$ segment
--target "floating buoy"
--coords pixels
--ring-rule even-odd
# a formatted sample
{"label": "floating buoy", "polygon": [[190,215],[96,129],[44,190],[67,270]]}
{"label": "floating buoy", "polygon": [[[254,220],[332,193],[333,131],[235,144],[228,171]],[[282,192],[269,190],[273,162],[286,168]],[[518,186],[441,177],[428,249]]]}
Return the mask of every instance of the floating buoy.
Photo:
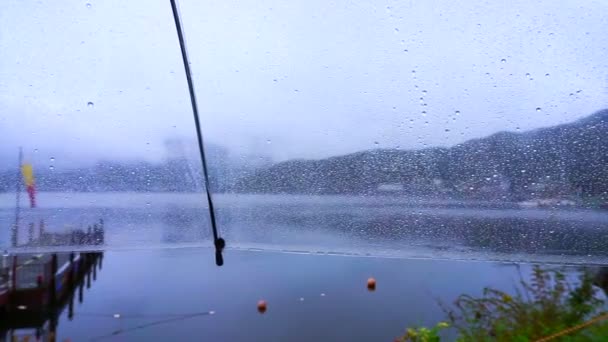
{"label": "floating buoy", "polygon": [[266,301],[262,300],[259,300],[257,304],[257,309],[259,313],[265,313],[267,309],[267,305]]}
{"label": "floating buoy", "polygon": [[370,277],[367,281],[367,287],[369,291],[374,291],[376,288],[376,280],[374,278]]}

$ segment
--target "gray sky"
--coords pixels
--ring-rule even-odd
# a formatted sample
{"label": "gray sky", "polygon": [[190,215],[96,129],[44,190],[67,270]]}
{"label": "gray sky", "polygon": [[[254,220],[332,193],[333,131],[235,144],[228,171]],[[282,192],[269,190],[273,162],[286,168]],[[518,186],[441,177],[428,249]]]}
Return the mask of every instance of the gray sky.
{"label": "gray sky", "polygon": [[[576,120],[608,106],[608,1],[347,1],[206,1],[184,0],[180,3],[206,140],[228,147],[233,155],[260,154],[279,160],[294,158],[316,158],[379,147],[417,148],[453,144],[503,130],[527,130]],[[26,157],[42,164],[54,156],[56,168],[107,159],[142,159],[156,161],[167,157],[163,141],[168,137],[195,137],[184,73],[168,0],[124,1],[50,1],[43,2],[7,0],[0,3],[0,163],[15,163],[17,146],[25,146]]]}

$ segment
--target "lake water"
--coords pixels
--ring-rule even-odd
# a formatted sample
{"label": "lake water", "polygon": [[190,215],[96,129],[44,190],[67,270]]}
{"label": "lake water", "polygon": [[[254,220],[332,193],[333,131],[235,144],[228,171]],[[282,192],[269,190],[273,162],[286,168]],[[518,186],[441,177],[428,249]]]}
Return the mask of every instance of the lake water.
{"label": "lake water", "polygon": [[[320,253],[407,258],[531,261],[573,263],[608,263],[608,211],[573,209],[521,209],[514,203],[468,202],[399,197],[308,196],[220,194],[215,196],[220,233],[226,240],[229,248]],[[38,225],[42,219],[48,231],[64,231],[74,228],[83,228],[103,218],[106,229],[106,249],[161,248],[195,246],[209,246],[211,234],[204,195],[197,193],[109,193],[39,193],[37,209],[21,209],[20,242],[26,241],[29,222]],[[0,194],[0,228],[0,244],[9,245],[9,229],[16,219],[14,194]],[[22,195],[22,208],[27,199]]]}
{"label": "lake water", "polygon": [[[519,273],[528,274],[531,266],[502,263],[396,259],[243,251],[227,251],[225,267],[214,266],[212,250],[203,248],[183,248],[105,252],[102,269],[90,289],[84,291],[84,303],[75,305],[74,319],[70,322],[65,311],[60,317],[57,330],[60,341],[68,337],[73,341],[167,341],[172,339],[186,341],[391,341],[409,326],[435,324],[446,317],[439,305],[439,300],[449,305],[461,293],[480,295],[483,286],[493,286],[512,292],[520,278]],[[261,298],[267,301],[269,310],[264,314],[257,313],[256,304]],[[377,288],[372,293],[365,288],[368,277],[377,279]],[[199,316],[162,323],[177,316],[192,313],[204,313]]]}
{"label": "lake water", "polygon": [[[520,209],[515,204],[447,201],[386,197],[216,195],[220,231],[228,243],[223,267],[215,267],[206,208],[201,194],[115,193],[40,193],[38,209],[22,209],[21,224],[45,222],[47,231],[63,231],[72,228],[82,228],[103,218],[107,230],[103,267],[92,287],[84,292],[84,303],[76,305],[74,321],[69,321],[64,312],[59,322],[59,337],[74,340],[155,340],[270,341],[390,341],[408,326],[435,323],[445,317],[437,302],[451,303],[460,293],[479,294],[485,285],[512,291],[522,275],[530,273],[527,261],[576,264],[605,263],[608,249],[608,213],[600,211],[543,209]],[[8,247],[9,228],[14,222],[14,194],[1,194],[0,201],[0,243]],[[255,310],[258,299],[268,300],[268,311],[262,315]],[[377,291],[369,292],[365,286],[369,276],[378,280]],[[20,230],[20,241],[26,240],[26,226]],[[176,317],[189,313],[200,314],[190,318]],[[74,246],[64,246],[60,249],[70,250]]]}

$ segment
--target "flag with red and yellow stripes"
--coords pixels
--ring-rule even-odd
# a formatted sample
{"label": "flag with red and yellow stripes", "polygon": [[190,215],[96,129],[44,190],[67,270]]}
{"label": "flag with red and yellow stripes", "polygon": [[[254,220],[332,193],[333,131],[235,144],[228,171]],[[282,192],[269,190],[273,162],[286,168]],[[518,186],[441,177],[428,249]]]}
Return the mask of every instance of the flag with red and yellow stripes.
{"label": "flag with red and yellow stripes", "polygon": [[34,209],[36,205],[35,190],[35,185],[34,181],[33,168],[31,164],[22,164],[21,169],[22,173],[24,182],[26,186],[27,192],[29,196],[30,202],[30,207]]}

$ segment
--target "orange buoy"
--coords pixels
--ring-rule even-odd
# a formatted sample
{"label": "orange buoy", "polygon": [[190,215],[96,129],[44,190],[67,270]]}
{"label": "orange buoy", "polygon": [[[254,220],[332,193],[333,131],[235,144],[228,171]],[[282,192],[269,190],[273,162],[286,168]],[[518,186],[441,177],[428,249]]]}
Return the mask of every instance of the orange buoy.
{"label": "orange buoy", "polygon": [[257,304],[257,309],[259,313],[265,313],[267,309],[267,305],[266,301],[262,300],[259,300]]}
{"label": "orange buoy", "polygon": [[367,281],[367,287],[369,291],[374,291],[376,288],[376,280],[374,278],[370,277]]}

